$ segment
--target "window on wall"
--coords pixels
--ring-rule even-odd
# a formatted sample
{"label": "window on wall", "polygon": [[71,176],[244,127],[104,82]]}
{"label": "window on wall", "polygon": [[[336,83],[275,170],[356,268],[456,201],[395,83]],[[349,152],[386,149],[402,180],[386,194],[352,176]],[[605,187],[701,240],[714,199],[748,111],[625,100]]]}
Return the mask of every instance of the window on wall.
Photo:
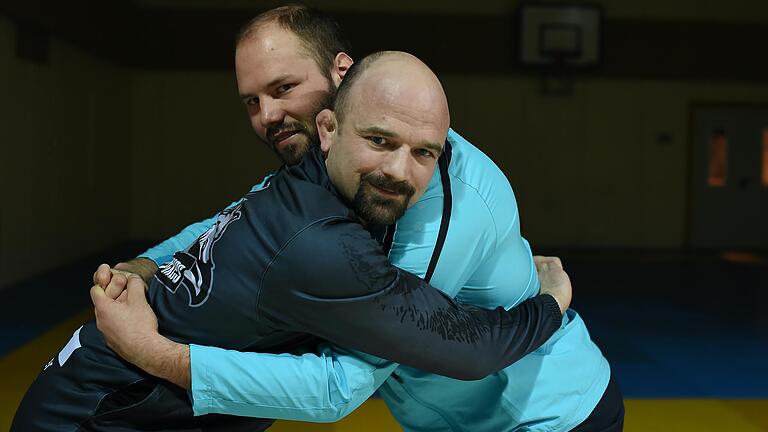
{"label": "window on wall", "polygon": [[[711,187],[721,187],[725,186],[727,177],[727,165],[728,147],[727,136],[723,130],[716,130],[711,134],[709,145],[709,164],[707,184]],[[764,132],[764,150],[765,148],[765,140],[767,128]]]}
{"label": "window on wall", "polygon": [[761,172],[762,182],[762,186],[768,187],[768,127],[763,129],[762,144],[762,163]]}

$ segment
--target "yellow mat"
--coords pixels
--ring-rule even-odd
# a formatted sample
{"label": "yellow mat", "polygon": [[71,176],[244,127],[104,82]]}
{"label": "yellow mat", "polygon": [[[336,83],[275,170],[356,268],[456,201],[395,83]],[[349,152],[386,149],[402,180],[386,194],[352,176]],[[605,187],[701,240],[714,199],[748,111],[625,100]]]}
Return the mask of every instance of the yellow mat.
{"label": "yellow mat", "polygon": [[[724,432],[768,432],[768,400],[668,399],[654,399],[642,400],[630,399],[625,402],[626,410],[625,432]],[[45,334],[0,359],[0,374],[3,384],[0,390],[0,431],[9,429],[11,419],[26,388],[46,363],[66,342],[79,325],[91,318],[91,311],[86,311],[54,328]],[[276,432],[372,432],[401,431],[381,400],[370,400],[343,421],[332,424],[311,424],[298,422],[280,421],[268,430]]]}

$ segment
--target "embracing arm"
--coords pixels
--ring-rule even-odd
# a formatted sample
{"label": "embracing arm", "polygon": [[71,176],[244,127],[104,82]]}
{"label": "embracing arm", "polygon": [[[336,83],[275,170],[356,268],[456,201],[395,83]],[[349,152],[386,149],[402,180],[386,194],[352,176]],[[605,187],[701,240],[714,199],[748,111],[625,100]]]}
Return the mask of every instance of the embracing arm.
{"label": "embracing arm", "polygon": [[149,373],[192,391],[194,414],[220,413],[246,416],[320,422],[332,422],[341,419],[362,404],[386,379],[398,365],[363,353],[354,353],[322,343],[318,352],[304,355],[245,353],[195,345],[179,344],[160,335],[157,330],[157,320],[146,299],[143,282],[137,276],[121,277],[112,278],[106,290],[95,284],[91,290],[98,327],[110,347],[123,358]]}
{"label": "embracing arm", "polygon": [[318,223],[308,228],[286,245],[265,275],[258,306],[260,315],[275,327],[313,334],[338,344],[423,370],[459,379],[480,379],[509,365],[543,344],[560,325],[562,316],[556,300],[550,295],[537,296],[508,311],[501,308],[490,310],[458,303],[415,276],[391,266],[375,241],[356,223],[341,219],[333,219]]}
{"label": "embracing arm", "polygon": [[[341,348],[322,347],[319,355],[309,354],[302,356],[242,353],[211,348],[178,344],[158,335],[156,320],[143,295],[143,287],[138,278],[132,278],[134,296],[113,300],[108,298],[100,287],[94,286],[92,293],[99,326],[109,345],[124,358],[154,375],[168,380],[189,390],[192,385],[195,412],[199,415],[211,412],[308,421],[336,421],[361,405],[398,365],[361,353],[350,353]],[[117,294],[122,290],[117,284],[122,278],[111,281],[107,290]],[[542,277],[543,285],[563,283],[550,277]],[[190,367],[190,351],[193,360]]]}
{"label": "embracing arm", "polygon": [[338,421],[362,404],[387,378],[398,365],[363,353],[353,353],[342,348],[321,344],[318,353],[309,353],[302,356],[231,351],[218,348],[182,344],[169,340],[157,332],[157,320],[144,295],[144,285],[139,278],[130,277],[126,291],[120,285],[126,278],[113,278],[106,290],[113,293],[122,292],[117,300],[110,298],[98,284],[91,289],[91,295],[96,311],[97,325],[111,348],[123,358],[149,373],[191,391],[195,415],[214,413],[303,421],[324,422]]}
{"label": "embracing arm", "polygon": [[363,353],[356,353],[322,343],[317,353],[310,353],[299,356],[288,354],[270,354],[230,351],[217,348],[191,345],[193,409],[196,415],[213,413],[314,422],[334,422],[340,420],[365,402],[386,379],[398,365]]}

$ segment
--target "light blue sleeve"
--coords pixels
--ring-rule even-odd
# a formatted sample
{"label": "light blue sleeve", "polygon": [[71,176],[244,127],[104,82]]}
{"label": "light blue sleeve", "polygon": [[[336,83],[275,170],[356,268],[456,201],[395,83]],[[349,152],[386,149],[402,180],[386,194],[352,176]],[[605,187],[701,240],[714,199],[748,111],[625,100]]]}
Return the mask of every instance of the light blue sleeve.
{"label": "light blue sleeve", "polygon": [[[139,255],[139,257],[149,258],[155,262],[158,266],[170,261],[174,253],[185,249],[216,222],[217,214],[212,217],[189,225],[176,235],[158,244]],[[251,192],[262,189],[265,184],[273,174],[268,174],[259,184],[255,185],[251,188]],[[243,200],[239,200],[231,203],[227,208],[233,207]]]}
{"label": "light blue sleeve", "polygon": [[190,345],[193,411],[195,415],[218,413],[255,417],[314,422],[335,422],[352,412],[370,397],[399,365],[364,353],[356,352],[328,344],[321,344],[318,352],[299,356],[288,354],[271,354],[233,351],[210,347]]}
{"label": "light blue sleeve", "polygon": [[[184,228],[181,232],[140,254],[139,257],[148,258],[152,260],[159,266],[171,260],[174,253],[185,249],[203,233],[209,229],[215,222],[217,216],[215,214],[213,217],[197,222],[191,224]],[[238,202],[233,202],[230,206],[234,205]]]}

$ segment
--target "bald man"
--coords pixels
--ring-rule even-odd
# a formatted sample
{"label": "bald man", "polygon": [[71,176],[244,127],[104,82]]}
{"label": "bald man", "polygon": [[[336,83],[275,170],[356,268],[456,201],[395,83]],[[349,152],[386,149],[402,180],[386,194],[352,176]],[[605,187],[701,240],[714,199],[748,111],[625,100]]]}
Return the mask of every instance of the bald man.
{"label": "bald man", "polygon": [[[570,300],[570,283],[560,267],[549,267],[545,280],[557,281],[510,311],[489,310],[458,304],[417,277],[390,265],[377,239],[378,227],[392,224],[426,191],[448,132],[449,114],[443,89],[434,74],[415,57],[399,52],[375,53],[351,69],[339,90],[334,110],[321,110],[316,121],[320,141],[298,165],[280,170],[262,186],[219,214],[215,224],[184,251],[177,252],[150,283],[146,302],[144,282],[138,276],[127,280],[116,275],[104,290],[97,286],[91,290],[102,330],[126,325],[146,325],[155,310],[160,339],[184,344],[194,342],[245,351],[296,352],[313,348],[320,338],[421,369],[461,379],[479,379],[510,364],[544,343],[558,328]],[[152,340],[107,345],[93,321],[77,330],[69,344],[51,361],[26,394],[12,425],[12,431],[94,430],[99,431],[150,430],[209,431],[265,430],[271,420],[213,415],[193,417],[188,394],[183,389],[145,373],[117,356],[115,351],[129,361],[136,361],[133,350]],[[116,302],[109,297],[122,292]]]}

